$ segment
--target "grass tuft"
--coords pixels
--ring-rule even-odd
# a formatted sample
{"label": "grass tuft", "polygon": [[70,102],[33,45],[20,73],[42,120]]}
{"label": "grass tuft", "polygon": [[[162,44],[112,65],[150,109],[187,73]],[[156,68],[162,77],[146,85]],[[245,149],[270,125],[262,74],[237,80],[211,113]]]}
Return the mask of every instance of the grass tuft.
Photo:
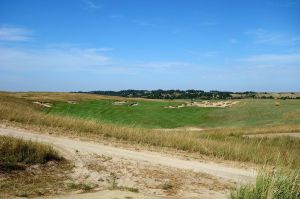
{"label": "grass tuft", "polygon": [[300,198],[300,171],[291,171],[286,172],[280,171],[271,173],[261,172],[258,176],[254,185],[250,184],[251,185],[243,185],[230,193],[230,199],[259,199],[257,198],[266,199],[293,199]]}
{"label": "grass tuft", "polygon": [[82,183],[77,183],[71,182],[73,183],[68,183],[67,185],[69,189],[76,189],[76,190],[80,189],[84,191],[89,191],[94,188],[90,185]]}
{"label": "grass tuft", "polygon": [[13,170],[19,170],[23,168],[22,164],[43,164],[49,161],[57,161],[62,159],[58,154],[53,148],[47,145],[42,144],[35,142],[4,136],[0,136],[0,170],[6,170],[4,171]]}
{"label": "grass tuft", "polygon": [[162,185],[162,189],[167,190],[174,188],[173,187],[173,186],[170,182],[166,182]]}
{"label": "grass tuft", "polygon": [[40,143],[4,136],[0,136],[0,191],[0,198],[11,198],[12,196],[23,197],[32,197],[52,194],[56,192],[64,190],[64,185],[65,181],[68,177],[68,174],[73,167],[69,162],[62,159],[52,147]]}

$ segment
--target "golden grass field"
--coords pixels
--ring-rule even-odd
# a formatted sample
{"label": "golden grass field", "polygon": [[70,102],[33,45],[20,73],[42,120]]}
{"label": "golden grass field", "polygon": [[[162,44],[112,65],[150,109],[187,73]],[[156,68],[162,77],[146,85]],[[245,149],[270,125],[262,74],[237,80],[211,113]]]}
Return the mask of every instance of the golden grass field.
{"label": "golden grass field", "polygon": [[213,128],[200,132],[191,132],[187,131],[181,132],[165,132],[157,131],[141,128],[133,128],[117,125],[59,115],[47,114],[41,111],[42,107],[32,103],[32,101],[66,101],[71,100],[80,101],[100,99],[106,99],[110,97],[85,94],[53,93],[1,93],[0,98],[0,119],[3,121],[9,121],[24,125],[28,127],[53,130],[62,134],[66,134],[83,137],[91,137],[94,139],[101,139],[112,138],[125,141],[130,143],[134,143],[169,148],[196,153],[214,158],[259,164],[280,165],[293,168],[299,168],[300,164],[300,140],[295,138],[288,137],[272,138],[247,138],[242,135],[249,134],[276,133],[296,132],[300,132],[300,125],[296,124],[290,125],[279,125],[266,127],[236,128]]}
{"label": "golden grass field", "polygon": [[[174,151],[186,154],[192,154],[196,157],[220,161],[228,160],[247,165],[252,165],[269,170],[273,167],[273,172],[269,173],[262,170],[257,179],[255,185],[244,185],[232,191],[229,197],[233,199],[238,198],[242,199],[267,198],[299,198],[300,139],[288,136],[266,137],[250,137],[246,135],[265,134],[275,134],[300,132],[300,124],[297,123],[300,114],[299,109],[281,112],[277,124],[257,127],[250,126],[238,127],[211,127],[201,131],[175,130],[161,131],[144,128],[134,128],[130,126],[65,115],[46,113],[45,107],[33,102],[53,103],[61,103],[73,101],[77,103],[100,100],[155,101],[143,99],[133,99],[85,94],[63,93],[13,93],[1,92],[0,97],[0,120],[2,125],[15,126],[38,131],[55,133],[60,135],[83,138],[87,140],[112,142],[136,146],[151,147],[157,150]],[[36,143],[30,143],[12,138],[0,137],[2,157],[10,157],[11,162],[3,167],[4,159],[0,161],[3,168],[18,168],[19,164],[31,169],[31,164],[40,162],[40,166],[34,175],[29,172],[5,172],[1,175],[2,181],[0,188],[4,196],[13,195],[23,197],[30,197],[42,195],[51,195],[69,191],[73,189],[81,189],[85,191],[92,189],[89,185],[72,183],[66,187],[65,181],[72,167],[70,163],[56,159],[56,163],[49,166],[47,157],[56,157],[56,152],[47,146]],[[280,101],[276,100],[267,102],[274,105],[274,110]],[[299,102],[285,100],[285,104],[296,104]],[[26,152],[20,156],[19,148],[23,148]],[[294,121],[289,124],[284,124],[284,121]]]}

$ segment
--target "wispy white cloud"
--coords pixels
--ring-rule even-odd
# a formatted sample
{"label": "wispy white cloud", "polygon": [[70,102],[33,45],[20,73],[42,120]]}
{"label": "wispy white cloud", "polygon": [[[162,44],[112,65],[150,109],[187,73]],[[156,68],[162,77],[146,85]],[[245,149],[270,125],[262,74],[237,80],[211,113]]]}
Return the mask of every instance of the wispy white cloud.
{"label": "wispy white cloud", "polygon": [[294,53],[296,54],[267,54],[255,55],[244,58],[238,60],[239,62],[239,66],[243,68],[247,68],[250,70],[255,70],[268,69],[270,74],[280,71],[286,72],[289,71],[294,71],[294,75],[300,71],[300,54]]}
{"label": "wispy white cloud", "polygon": [[245,32],[246,35],[249,35],[253,37],[255,43],[258,44],[278,45],[295,45],[300,44],[300,36],[295,36],[277,32],[271,32],[260,28],[255,30]]}
{"label": "wispy white cloud", "polygon": [[108,16],[113,19],[120,19],[124,18],[124,16],[120,14],[115,14]]}
{"label": "wispy white cloud", "polygon": [[209,52],[204,52],[202,55],[202,56],[207,57],[216,57],[219,53],[216,51],[207,51]]}
{"label": "wispy white cloud", "polygon": [[228,41],[232,44],[235,44],[239,42],[237,41],[239,40],[232,38]]}
{"label": "wispy white cloud", "polygon": [[[113,48],[87,48],[85,49],[78,49],[82,51],[83,51],[87,53],[95,53],[95,54],[97,53],[106,52],[114,50]],[[77,49],[79,48],[71,48],[72,50],[77,51],[79,50]]]}
{"label": "wispy white cloud", "polygon": [[160,62],[152,62],[140,64],[138,66],[145,68],[152,68],[165,69],[169,69],[182,68],[194,66],[194,64],[186,62],[174,61],[162,61]]}
{"label": "wispy white cloud", "polygon": [[298,63],[300,68],[300,54],[265,54],[261,55],[256,55],[245,58],[240,60],[241,61],[255,63],[274,63],[279,64],[277,63],[283,64],[283,63],[287,64],[294,63]]}
{"label": "wispy white cloud", "polygon": [[135,19],[131,21],[134,22],[132,23],[139,25],[139,26],[150,27],[155,27],[156,25],[152,23],[142,20]]}
{"label": "wispy white cloud", "polygon": [[299,0],[288,0],[284,2],[286,3],[282,5],[286,6],[284,7],[292,7],[298,5],[299,5],[300,1],[299,3]]}
{"label": "wispy white cloud", "polygon": [[27,41],[31,39],[32,39],[32,31],[23,28],[11,26],[6,25],[2,25],[0,28],[0,41]]}
{"label": "wispy white cloud", "polygon": [[214,26],[218,24],[219,23],[214,20],[210,19],[206,19],[204,20],[203,20],[199,22],[200,26]]}
{"label": "wispy white cloud", "polygon": [[86,8],[95,9],[101,8],[101,6],[97,4],[96,4],[94,0],[82,0],[82,1],[84,4]]}
{"label": "wispy white cloud", "polygon": [[146,19],[134,18],[129,17],[131,16],[127,16],[120,14],[116,13],[118,14],[114,14],[107,16],[110,18],[114,20],[121,20],[125,23],[130,23],[138,26],[147,27],[158,27],[160,26],[156,23],[153,23],[151,19]]}
{"label": "wispy white cloud", "polygon": [[195,63],[182,61],[166,61],[162,60],[160,61],[155,61],[151,62],[151,61],[139,63],[140,64],[131,64],[127,69],[134,72],[144,74],[155,72],[168,74],[169,73],[184,73],[188,71],[196,71],[202,68],[202,69],[206,67]]}
{"label": "wispy white cloud", "polygon": [[6,48],[0,48],[0,69],[25,70],[70,70],[91,70],[98,69],[107,65],[109,65],[110,58],[100,53],[102,51],[95,48],[56,48],[34,49],[7,48]]}
{"label": "wispy white cloud", "polygon": [[186,52],[192,55],[199,57],[210,58],[216,57],[220,54],[219,53],[218,51],[208,51],[202,52],[191,50],[187,50]]}
{"label": "wispy white cloud", "polygon": [[105,52],[112,51],[115,49],[113,48],[104,47],[100,48],[84,48],[82,47],[88,45],[84,43],[68,43],[63,42],[59,43],[54,43],[46,45],[46,48],[51,49],[62,49],[60,50],[71,49],[77,50],[75,49],[87,49],[89,53],[90,52]]}
{"label": "wispy white cloud", "polygon": [[179,34],[185,32],[185,29],[181,28],[176,28],[171,31],[173,34]]}
{"label": "wispy white cloud", "polygon": [[287,7],[287,8],[296,6],[300,4],[299,0],[287,0],[283,1],[281,0],[277,0],[275,1],[270,1],[269,4],[274,6],[281,7]]}
{"label": "wispy white cloud", "polygon": [[197,67],[197,65],[190,63],[178,61],[136,62],[137,61],[126,62],[113,59],[105,54],[106,52],[114,50],[111,48],[84,48],[71,44],[62,43],[58,44],[52,44],[48,45],[44,48],[30,48],[22,49],[24,48],[0,47],[0,69],[19,71],[62,71],[95,71],[99,72],[103,71],[108,72],[133,73],[143,73],[146,71],[150,71],[163,72],[175,70],[184,70],[188,67],[193,68]]}

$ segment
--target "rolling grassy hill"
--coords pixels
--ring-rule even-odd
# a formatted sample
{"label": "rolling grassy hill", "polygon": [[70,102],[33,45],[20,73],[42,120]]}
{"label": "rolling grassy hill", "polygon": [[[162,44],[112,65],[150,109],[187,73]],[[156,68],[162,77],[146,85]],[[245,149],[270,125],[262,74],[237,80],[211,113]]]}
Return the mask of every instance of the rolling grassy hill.
{"label": "rolling grassy hill", "polygon": [[206,128],[209,127],[250,127],[267,125],[296,124],[300,124],[300,100],[270,100],[254,99],[252,100],[242,100],[237,104],[231,107],[224,108],[208,107],[189,107],[170,109],[164,106],[173,106],[181,104],[183,102],[161,101],[138,101],[138,106],[129,106],[128,104],[120,105],[114,105],[114,100],[102,100],[84,101],[77,104],[72,104],[64,102],[60,102],[54,103],[54,106],[45,110],[47,113],[63,115],[106,122],[138,127],[153,128],[172,128],[188,126],[194,126]]}
{"label": "rolling grassy hill", "polygon": [[[69,135],[88,138],[95,140],[110,139],[122,141],[127,143],[140,144],[151,146],[173,148],[173,149],[196,153],[214,158],[261,164],[280,165],[286,167],[299,168],[299,160],[300,156],[299,139],[290,137],[258,138],[252,138],[243,136],[247,134],[280,133],[300,132],[299,119],[299,102],[296,100],[280,100],[280,106],[276,106],[274,100],[249,100],[243,101],[231,108],[191,108],[198,111],[208,110],[203,124],[218,127],[199,132],[185,131],[186,130],[168,132],[158,131],[142,128],[132,128],[125,125],[117,125],[118,120],[107,122],[101,121],[95,117],[103,111],[99,104],[104,103],[103,108],[106,103],[125,99],[115,98],[111,99],[83,94],[53,93],[0,93],[0,121],[12,125],[20,125],[40,131],[55,132],[62,135]],[[176,115],[186,108],[174,109],[165,109],[160,106],[171,102],[145,100],[141,100],[139,106],[117,106],[116,110],[135,108],[140,109],[142,115],[150,120],[156,121],[164,119],[166,115],[172,119],[172,115],[168,112],[161,114],[161,112],[153,111],[152,116],[150,117],[143,104],[148,104],[148,111],[152,104],[152,109],[164,111],[176,111]],[[52,103],[53,107],[49,109],[34,103],[36,101]],[[89,113],[83,114],[94,104],[100,107],[99,110]],[[189,111],[184,115],[179,115],[176,121],[182,121],[185,125],[183,118],[189,116]],[[69,100],[77,101],[77,104],[68,104]],[[122,117],[132,117],[132,114],[123,115],[118,112]],[[130,120],[137,119],[136,123],[143,121],[136,117]],[[83,116],[79,116],[81,106]],[[110,103],[108,110],[112,110]],[[158,120],[152,118],[158,116]],[[223,127],[222,124],[229,125]],[[57,108],[57,112],[53,111]]]}

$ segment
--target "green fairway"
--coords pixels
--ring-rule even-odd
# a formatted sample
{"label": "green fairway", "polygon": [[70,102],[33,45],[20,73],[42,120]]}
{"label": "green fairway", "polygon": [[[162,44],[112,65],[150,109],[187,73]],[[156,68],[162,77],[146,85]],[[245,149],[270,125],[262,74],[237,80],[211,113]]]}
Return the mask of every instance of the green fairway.
{"label": "green fairway", "polygon": [[[221,108],[213,111],[209,114],[205,125],[212,127],[226,126],[227,127],[250,127],[271,125],[290,124],[300,124],[300,100],[278,100],[256,99],[251,100],[240,100],[240,103],[230,108],[221,109]],[[277,107],[276,103],[279,104]]]}
{"label": "green fairway", "polygon": [[48,113],[65,115],[113,123],[138,127],[155,128],[172,128],[188,126],[201,127],[240,127],[257,126],[283,124],[300,124],[300,100],[279,100],[280,105],[275,105],[276,100],[263,100],[242,100],[237,104],[229,108],[211,108],[195,107],[173,108],[175,109],[164,108],[165,106],[182,104],[178,102],[138,101],[138,106],[129,106],[128,104],[120,105],[114,105],[114,100],[85,101],[78,104],[71,104],[59,102],[54,104],[54,106],[46,110]]}

